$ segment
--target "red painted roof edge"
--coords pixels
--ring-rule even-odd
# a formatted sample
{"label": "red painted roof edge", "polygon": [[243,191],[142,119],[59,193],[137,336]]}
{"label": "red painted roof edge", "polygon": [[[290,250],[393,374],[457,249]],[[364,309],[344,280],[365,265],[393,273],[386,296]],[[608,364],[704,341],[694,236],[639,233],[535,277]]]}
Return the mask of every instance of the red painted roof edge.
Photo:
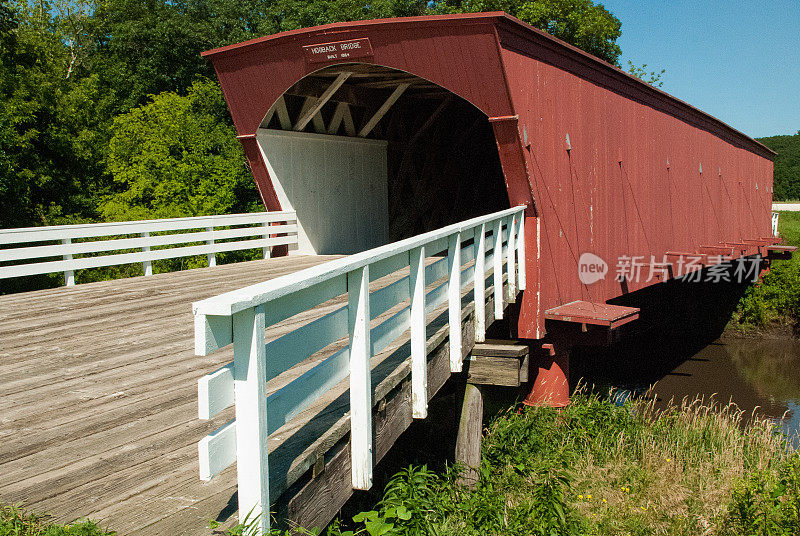
{"label": "red painted roof edge", "polygon": [[510,25],[534,34],[544,42],[555,44],[558,48],[571,54],[579,60],[624,82],[649,92],[661,100],[667,100],[705,119],[717,124],[758,149],[767,157],[772,158],[778,154],[754,139],[717,118],[624,71],[624,70],[524,22],[502,11],[392,18],[340,22],[286,31],[202,52],[201,56],[212,58],[219,55],[237,54],[252,46],[291,38],[295,36],[311,33],[323,33],[340,29],[354,29],[381,26],[435,22],[450,22],[457,23],[465,21]]}
{"label": "red painted roof edge", "polygon": [[777,153],[751,137],[729,125],[723,121],[668,93],[634,76],[620,68],[571,44],[561,40],[529,24],[503,12],[498,12],[503,15],[502,22],[511,23],[516,26],[520,26],[544,39],[545,41],[559,45],[561,49],[566,49],[600,70],[607,70],[613,76],[635,86],[654,93],[658,98],[668,100],[725,128],[736,135],[755,145],[760,149],[774,157]]}
{"label": "red painted roof edge", "polygon": [[332,23],[328,24],[286,31],[202,52],[200,56],[207,57],[216,55],[236,52],[240,49],[267,42],[288,39],[294,36],[317,32],[324,33],[328,31],[340,29],[354,29],[375,26],[447,21],[454,22],[460,22],[466,19],[481,22],[488,22],[505,17],[512,18],[503,11],[487,12],[441,15],[435,15],[362,20]]}

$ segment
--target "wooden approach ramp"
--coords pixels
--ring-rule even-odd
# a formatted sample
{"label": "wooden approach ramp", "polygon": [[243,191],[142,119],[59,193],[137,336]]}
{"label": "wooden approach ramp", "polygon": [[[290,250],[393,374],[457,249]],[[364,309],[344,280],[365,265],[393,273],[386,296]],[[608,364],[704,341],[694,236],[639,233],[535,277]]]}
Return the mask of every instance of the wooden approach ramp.
{"label": "wooden approach ramp", "polygon": [[[123,535],[210,534],[207,523],[227,508],[230,515],[235,512],[236,473],[230,469],[209,483],[198,479],[197,442],[231,415],[208,421],[197,420],[197,379],[231,358],[223,353],[200,358],[193,353],[192,302],[332,260],[334,256],[292,256],[26,293],[0,297],[0,373],[4,383],[0,395],[0,504],[21,504],[36,511],[51,513],[57,521],[68,522],[87,515]],[[286,325],[274,328],[274,336],[291,328]]]}

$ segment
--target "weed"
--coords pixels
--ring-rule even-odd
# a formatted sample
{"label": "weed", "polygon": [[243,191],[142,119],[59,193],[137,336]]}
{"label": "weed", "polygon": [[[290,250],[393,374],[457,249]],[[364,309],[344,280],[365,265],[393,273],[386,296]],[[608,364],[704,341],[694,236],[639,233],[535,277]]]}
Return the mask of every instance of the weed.
{"label": "weed", "polygon": [[33,513],[16,506],[0,506],[0,536],[113,536],[117,533],[102,529],[97,523],[87,520],[65,525],[59,525],[51,523],[47,515]]}
{"label": "weed", "polygon": [[489,424],[483,443],[483,455],[476,489],[470,490],[457,485],[458,467],[440,474],[414,466],[396,475],[387,486],[382,501],[371,511],[355,515],[352,530],[345,531],[339,521],[329,527],[328,536],[424,534],[469,536],[478,535],[672,535],[797,534],[800,529],[800,455],[789,452],[786,442],[770,421],[742,413],[734,404],[720,404],[713,398],[684,399],[657,411],[653,395],[619,405],[580,390],[573,395],[572,404],[562,410],[540,407],[505,412]]}

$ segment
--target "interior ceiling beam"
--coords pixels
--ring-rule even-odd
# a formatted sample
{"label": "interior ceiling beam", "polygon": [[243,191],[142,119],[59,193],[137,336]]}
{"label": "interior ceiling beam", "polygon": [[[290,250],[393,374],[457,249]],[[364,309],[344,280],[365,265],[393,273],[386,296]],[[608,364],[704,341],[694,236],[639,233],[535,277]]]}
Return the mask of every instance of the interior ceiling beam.
{"label": "interior ceiling beam", "polygon": [[408,83],[399,84],[392,93],[361,129],[358,134],[359,137],[366,137],[373,129],[388,111],[391,107],[400,97],[403,93],[411,85]]}
{"label": "interior ceiling beam", "polygon": [[[304,102],[300,111],[299,118],[308,117],[313,120],[314,130],[318,133],[325,133],[325,126],[319,108],[316,112],[309,116],[309,114],[316,106],[319,100],[314,97],[307,97]],[[298,127],[299,123],[298,121],[291,130],[300,131],[303,129]],[[304,126],[308,124],[307,120]]]}
{"label": "interior ceiling beam", "polygon": [[345,132],[347,136],[356,136],[355,128],[349,105],[346,103],[338,103],[327,129],[327,134],[336,135],[341,124],[344,123]]}
{"label": "interior ceiling beam", "polygon": [[[294,127],[294,131],[302,131],[315,116],[319,113],[322,108],[351,75],[353,72],[341,72],[322,94],[320,97],[316,98],[316,102],[301,114]],[[320,115],[319,122],[322,119]],[[322,126],[324,131],[324,123]]]}
{"label": "interior ceiling beam", "polygon": [[283,95],[277,99],[277,100],[270,108],[261,125],[262,128],[267,128],[273,117],[277,113],[280,125],[283,130],[287,130],[291,129],[291,122],[286,104]]}
{"label": "interior ceiling beam", "polygon": [[418,130],[414,134],[409,142],[409,147],[413,147],[418,140],[438,118],[441,114],[449,105],[453,99],[453,94],[448,94],[444,99]]}
{"label": "interior ceiling beam", "polygon": [[378,80],[371,79],[370,81],[361,82],[357,82],[358,87],[382,89],[395,87],[400,83],[407,83],[411,86],[416,86],[417,78],[413,77],[409,77],[405,77],[389,78]]}
{"label": "interior ceiling beam", "polygon": [[[331,102],[344,102],[352,106],[377,106],[376,102],[385,100],[389,93],[384,90],[369,89],[355,86],[349,82],[342,85],[339,89],[330,99]],[[320,98],[330,85],[330,81],[314,77],[307,77],[299,81],[286,92],[287,95],[302,97],[311,97]]]}

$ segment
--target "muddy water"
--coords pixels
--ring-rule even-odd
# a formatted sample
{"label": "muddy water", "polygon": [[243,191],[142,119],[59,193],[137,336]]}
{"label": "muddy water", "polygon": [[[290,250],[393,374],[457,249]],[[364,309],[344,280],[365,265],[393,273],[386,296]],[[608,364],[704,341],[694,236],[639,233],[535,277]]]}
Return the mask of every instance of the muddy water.
{"label": "muddy water", "polygon": [[649,378],[645,375],[628,382],[618,377],[610,383],[621,391],[618,399],[624,399],[626,395],[642,393],[654,381],[656,386],[654,390],[660,406],[672,398],[678,401],[684,397],[715,396],[717,401],[724,403],[732,401],[748,414],[754,411],[776,420],[796,446],[800,435],[800,340],[764,340],[729,338],[723,337],[694,353],[667,371],[661,371]]}

